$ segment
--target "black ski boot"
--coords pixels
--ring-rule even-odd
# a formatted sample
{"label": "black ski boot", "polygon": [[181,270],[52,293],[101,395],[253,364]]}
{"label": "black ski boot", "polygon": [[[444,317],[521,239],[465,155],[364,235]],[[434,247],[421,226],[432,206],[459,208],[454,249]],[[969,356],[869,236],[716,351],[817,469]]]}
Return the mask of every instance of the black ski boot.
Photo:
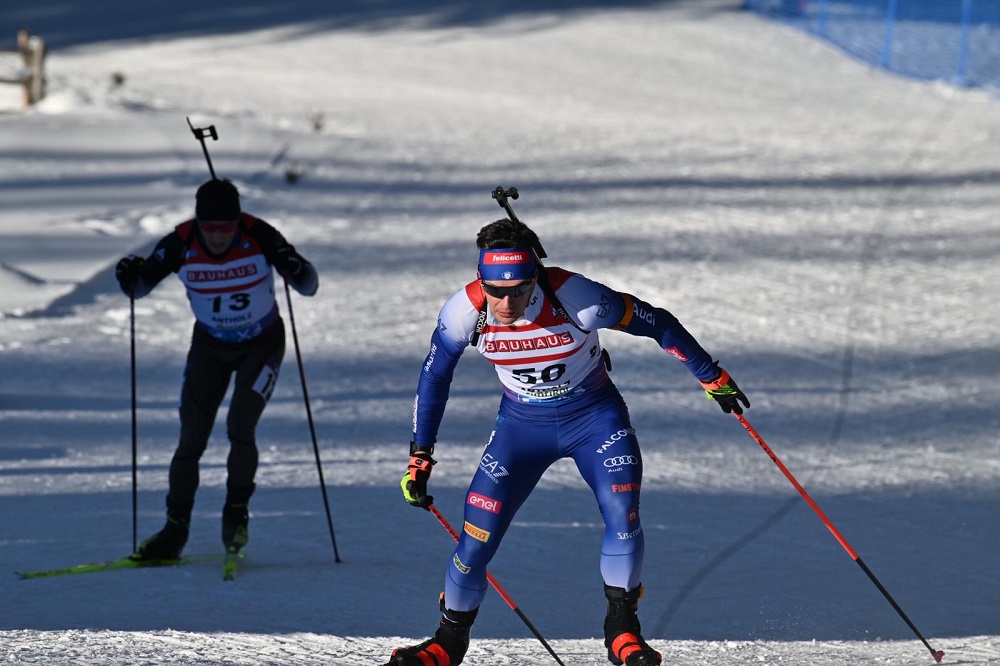
{"label": "black ski boot", "polygon": [[640,623],[636,615],[638,600],[642,593],[641,585],[629,592],[623,588],[609,586],[605,584],[604,588],[608,603],[607,615],[604,623],[605,643],[610,663],[616,666],[660,666],[662,657],[660,653],[650,648],[641,635]]}
{"label": "black ski boot", "polygon": [[255,489],[255,485],[248,489],[228,489],[226,502],[222,511],[222,540],[227,552],[235,553],[248,543],[249,538],[248,529],[248,505],[250,497]]}
{"label": "black ski boot", "polygon": [[394,650],[388,664],[394,666],[456,666],[462,663],[469,646],[471,629],[479,609],[463,612],[444,609],[442,596],[442,616],[439,627],[433,637],[417,645]]}
{"label": "black ski boot", "polygon": [[132,555],[132,559],[141,560],[174,560],[179,559],[188,539],[192,509],[194,505],[179,505],[171,502],[168,497],[167,504],[166,523],[163,529],[151,537],[141,542],[138,551]]}

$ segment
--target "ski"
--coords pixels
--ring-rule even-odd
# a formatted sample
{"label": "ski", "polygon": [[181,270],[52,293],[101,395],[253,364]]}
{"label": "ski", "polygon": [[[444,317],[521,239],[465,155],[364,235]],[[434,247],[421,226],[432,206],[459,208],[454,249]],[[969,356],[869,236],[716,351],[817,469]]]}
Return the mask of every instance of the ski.
{"label": "ski", "polygon": [[200,556],[183,556],[177,559],[155,559],[151,560],[135,559],[129,556],[106,561],[81,564],[49,570],[29,572],[14,572],[20,579],[32,579],[92,573],[128,569],[177,566],[219,559],[220,555],[202,555]]}

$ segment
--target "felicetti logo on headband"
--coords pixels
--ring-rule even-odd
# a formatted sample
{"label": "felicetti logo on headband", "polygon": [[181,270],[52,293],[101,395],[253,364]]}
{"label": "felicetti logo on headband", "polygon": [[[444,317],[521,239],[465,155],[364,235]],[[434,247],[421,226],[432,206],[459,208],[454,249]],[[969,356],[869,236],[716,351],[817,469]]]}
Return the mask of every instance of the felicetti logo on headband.
{"label": "felicetti logo on headband", "polygon": [[530,248],[507,248],[501,249],[494,248],[480,250],[479,269],[480,277],[485,280],[510,280],[514,279],[523,280],[531,278],[534,274],[536,267],[534,253]]}
{"label": "felicetti logo on headband", "polygon": [[484,253],[483,262],[484,265],[512,264],[522,264],[529,261],[530,256],[527,252],[521,251],[517,252],[494,252]]}

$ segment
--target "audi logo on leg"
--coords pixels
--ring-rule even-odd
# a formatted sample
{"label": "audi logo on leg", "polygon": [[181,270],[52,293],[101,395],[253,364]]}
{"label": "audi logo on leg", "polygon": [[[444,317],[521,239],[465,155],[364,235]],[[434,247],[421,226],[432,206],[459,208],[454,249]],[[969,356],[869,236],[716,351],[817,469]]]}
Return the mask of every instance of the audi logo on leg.
{"label": "audi logo on leg", "polygon": [[604,460],[604,466],[608,468],[619,467],[626,465],[635,465],[639,464],[639,458],[636,456],[629,455],[627,456],[618,456],[610,458]]}

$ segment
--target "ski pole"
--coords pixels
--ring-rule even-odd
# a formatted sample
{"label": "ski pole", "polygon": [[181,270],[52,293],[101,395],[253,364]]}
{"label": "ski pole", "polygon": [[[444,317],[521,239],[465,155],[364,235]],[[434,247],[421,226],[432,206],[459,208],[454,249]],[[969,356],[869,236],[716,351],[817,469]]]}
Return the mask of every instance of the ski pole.
{"label": "ski pole", "polygon": [[849,555],[861,568],[929,651],[938,663],[942,661],[944,654],[943,650],[934,650],[925,638],[905,613],[888,591],[864,562],[811,497],[742,414],[733,412],[736,418],[801,495]]}
{"label": "ski pole", "polygon": [[132,440],[131,444],[132,464],[132,525],[133,529],[132,552],[137,552],[137,510],[138,506],[137,489],[137,409],[135,333],[135,296],[131,291],[129,295],[130,303],[130,320],[131,392],[131,434]]}
{"label": "ski pole", "polygon": [[210,137],[214,140],[218,140],[218,136],[214,125],[204,128],[195,128],[191,123],[190,118],[186,119],[194,135],[200,142],[211,174],[212,180],[217,180],[205,140],[206,135]]}
{"label": "ski pole", "polygon": [[[508,605],[520,618],[542,644],[560,666],[565,666],[557,654],[531,622],[494,578],[491,573],[487,571],[486,576],[488,581],[496,591]],[[457,533],[435,506],[432,503],[428,508],[453,538],[456,542],[460,540]]]}
{"label": "ski pole", "polygon": [[289,320],[293,338],[309,428],[311,434],[313,447],[326,514],[330,534],[335,556],[335,562],[340,563],[341,561],[335,537],[331,512],[324,478],[315,428],[309,400],[305,374],[296,329],[290,291],[287,280],[285,283],[285,290],[288,308]]}

